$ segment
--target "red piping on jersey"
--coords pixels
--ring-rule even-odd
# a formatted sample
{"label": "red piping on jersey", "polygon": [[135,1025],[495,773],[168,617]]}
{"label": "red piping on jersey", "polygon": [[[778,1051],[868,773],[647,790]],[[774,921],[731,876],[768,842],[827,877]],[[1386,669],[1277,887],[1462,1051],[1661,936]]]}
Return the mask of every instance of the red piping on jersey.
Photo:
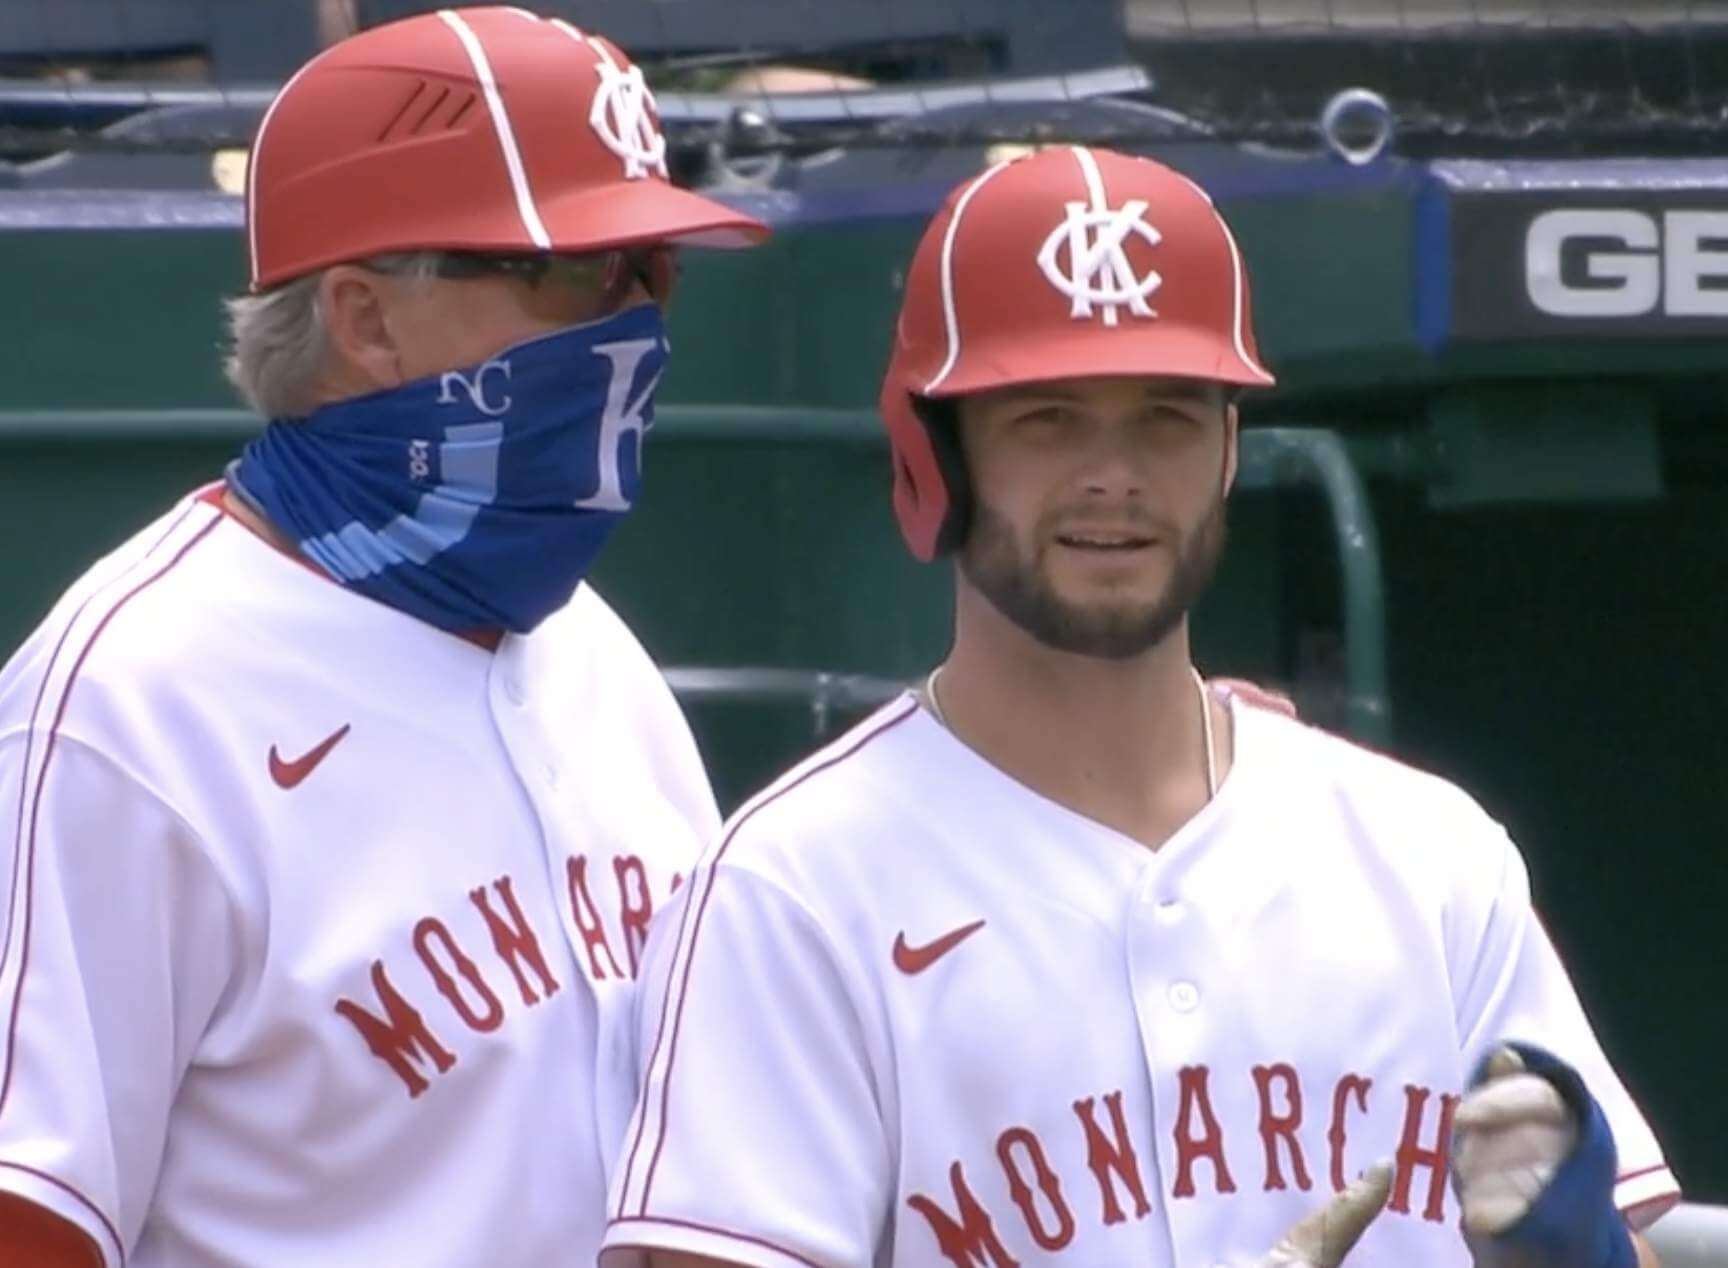
{"label": "red piping on jersey", "polygon": [[195,496],[197,500],[213,507],[236,525],[268,546],[275,552],[327,582],[332,580],[329,575],[304,556],[287,548],[283,544],[262,532],[235,513],[227,501],[227,485],[223,482],[216,482],[200,490]]}
{"label": "red piping on jersey", "polygon": [[[1683,1194],[1677,1181],[1670,1177],[1671,1187],[1663,1191],[1620,1208],[1620,1212],[1627,1225],[1634,1227],[1646,1227],[1679,1202]],[[1662,1163],[1626,1173],[1616,1178],[1614,1184],[1615,1188],[1634,1180],[1669,1171],[1668,1164]],[[1640,1218],[1647,1212],[1651,1212],[1647,1218]]]}
{"label": "red piping on jersey", "polygon": [[[654,1040],[646,1072],[650,1078],[658,1058],[665,1032],[667,1016],[671,1009],[671,995],[678,950],[684,947],[687,927],[696,902],[693,897],[683,904],[680,914],[678,933],[674,945],[673,965],[669,968]],[[625,1213],[632,1175],[646,1125],[646,1096],[637,1117],[635,1132],[626,1162],[623,1183],[620,1188],[620,1199],[615,1215],[619,1219],[626,1218]],[[694,874],[691,883],[696,883]]]}
{"label": "red piping on jersey", "polygon": [[28,1174],[65,1192],[90,1210],[100,1222],[103,1228],[112,1239],[121,1256],[120,1263],[124,1266],[126,1249],[114,1226],[100,1208],[76,1188],[50,1174],[23,1164],[0,1160],[0,1166]]}
{"label": "red piping on jersey", "polygon": [[195,546],[205,539],[221,519],[212,518],[157,571],[140,582],[120,598],[103,616],[74,661],[45,743],[43,763],[37,777],[31,808],[29,833],[25,847],[26,859],[25,902],[19,974],[10,1009],[4,1073],[0,1078],[0,1117],[4,1112],[15,1062],[16,1031],[28,961],[32,920],[34,865],[34,852],[40,805],[59,730],[79,674],[87,658],[111,620],[135,597],[173,570]]}
{"label": "red piping on jersey", "polygon": [[1666,1162],[1623,1174],[1617,1177],[1614,1183],[1619,1185],[1644,1176],[1657,1173],[1668,1169]]}
{"label": "red piping on jersey", "polygon": [[[15,834],[14,858],[21,854],[24,841],[25,808],[29,800],[30,766],[40,709],[61,654],[73,629],[94,600],[130,575],[135,568],[148,562],[151,557],[194,510],[188,505],[134,564],[86,596],[65,624],[45,667],[31,711],[26,735],[23,768],[20,773],[19,805]],[[9,914],[15,910],[19,875],[22,869],[14,866],[7,908]],[[11,938],[0,949],[0,979],[3,979],[10,952]]]}
{"label": "red piping on jersey", "polygon": [[[918,712],[916,702],[908,702],[901,713],[861,737],[850,747],[805,771],[782,788],[772,791],[745,812],[726,835],[708,867],[704,888],[690,930],[690,942],[679,984],[678,1000],[667,1050],[666,1070],[662,1080],[661,1108],[655,1143],[644,1178],[642,1200],[637,1214],[646,1218],[654,1173],[666,1138],[670,1088],[683,1009],[702,918],[712,891],[720,862],[738,832],[758,812],[808,781],[812,777],[836,766],[855,755],[871,742]],[[621,1194],[619,1213],[621,1218],[628,1191],[629,1179],[646,1121],[646,1114],[639,1116],[637,1138],[632,1146]],[[651,1076],[664,1030],[666,1011],[671,1002],[671,984],[676,974],[670,972],[654,1048],[647,1068]]]}
{"label": "red piping on jersey", "polygon": [[[640,1223],[661,1224],[711,1234],[728,1240],[771,1250],[810,1268],[824,1268],[818,1262],[764,1238],[723,1229],[693,1221],[662,1216],[648,1217],[621,1217],[612,1220],[608,1228]],[[608,1249],[630,1249],[661,1250],[665,1248],[645,1243],[613,1243]]]}

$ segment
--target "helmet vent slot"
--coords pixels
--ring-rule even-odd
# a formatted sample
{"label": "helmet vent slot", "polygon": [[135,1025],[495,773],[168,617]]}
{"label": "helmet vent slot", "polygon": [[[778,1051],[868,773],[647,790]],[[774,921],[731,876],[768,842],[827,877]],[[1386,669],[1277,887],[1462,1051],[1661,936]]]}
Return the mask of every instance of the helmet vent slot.
{"label": "helmet vent slot", "polygon": [[434,86],[421,78],[377,137],[380,142],[420,135],[430,130],[452,130],[467,115],[475,103],[476,93],[455,91],[450,85]]}

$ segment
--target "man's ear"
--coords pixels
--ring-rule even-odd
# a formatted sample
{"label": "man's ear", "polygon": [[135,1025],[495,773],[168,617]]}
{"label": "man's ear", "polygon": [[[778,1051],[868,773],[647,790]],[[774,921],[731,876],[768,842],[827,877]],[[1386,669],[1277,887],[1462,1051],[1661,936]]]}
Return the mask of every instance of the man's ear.
{"label": "man's ear", "polygon": [[1232,491],[1239,466],[1239,408],[1234,398],[1227,398],[1224,405],[1225,449],[1225,463],[1223,477],[1223,491],[1227,495]]}
{"label": "man's ear", "polygon": [[327,270],[320,280],[318,298],[325,324],[331,360],[329,377],[344,396],[399,386],[404,381],[401,352],[388,318],[389,302],[396,279],[356,265],[336,265]]}

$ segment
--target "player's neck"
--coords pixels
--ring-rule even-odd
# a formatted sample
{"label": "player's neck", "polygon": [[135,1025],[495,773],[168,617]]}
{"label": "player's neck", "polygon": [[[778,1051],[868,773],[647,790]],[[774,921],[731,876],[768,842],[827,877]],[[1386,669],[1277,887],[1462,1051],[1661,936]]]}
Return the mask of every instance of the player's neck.
{"label": "player's neck", "polygon": [[226,514],[280,552],[299,561],[299,553],[291,540],[277,529],[266,517],[233,492],[231,487],[223,487],[221,494],[221,508]]}
{"label": "player's neck", "polygon": [[[1209,801],[1205,730],[1185,625],[1148,653],[1128,660],[1107,660],[1053,651],[1011,626],[986,620],[960,623],[954,647],[939,677],[938,691],[943,719],[956,736],[1001,770],[1046,797],[1156,849]],[[1227,711],[1205,693],[1213,724],[1213,773],[1220,783],[1229,769],[1232,739]]]}

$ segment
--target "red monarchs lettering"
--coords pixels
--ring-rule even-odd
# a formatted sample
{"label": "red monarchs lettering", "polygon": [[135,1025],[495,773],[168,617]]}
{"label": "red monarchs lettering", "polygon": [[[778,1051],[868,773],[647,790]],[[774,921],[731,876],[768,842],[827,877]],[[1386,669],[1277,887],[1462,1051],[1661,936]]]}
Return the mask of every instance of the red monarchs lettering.
{"label": "red monarchs lettering", "polygon": [[[1156,1198],[1148,1192],[1139,1159],[1150,1144],[1136,1145],[1135,1134],[1157,1131],[1151,1110],[1133,1105],[1121,1089],[1071,1102],[1072,1123],[1063,1115],[1038,1121],[1064,1125],[1065,1133],[1016,1124],[1002,1131],[994,1141],[994,1164],[969,1179],[960,1159],[948,1167],[949,1200],[915,1192],[906,1201],[931,1231],[937,1254],[957,1268],[1011,1268],[1025,1258],[1084,1247],[1082,1218],[1097,1210],[1097,1228],[1107,1229],[1147,1217]],[[1222,1121],[1213,1101],[1218,1072],[1202,1064],[1179,1068],[1171,1126],[1174,1161],[1166,1202],[1229,1198],[1238,1191],[1226,1153],[1232,1134],[1260,1140],[1262,1191],[1308,1192],[1315,1187],[1301,1133],[1307,1124],[1305,1087],[1299,1071],[1287,1062],[1251,1066],[1238,1077],[1254,1089],[1256,1113],[1251,1121]],[[1457,1095],[1441,1093],[1437,1112],[1427,1112],[1434,1091],[1412,1084],[1404,1086],[1403,1119],[1391,1211],[1411,1217],[1413,1195],[1422,1201],[1416,1219],[1444,1222],[1448,1147]],[[1360,1134],[1370,1115],[1373,1078],[1346,1072],[1331,1085],[1330,1118],[1324,1135],[1333,1189],[1343,1190],[1352,1171],[1346,1160],[1353,1123]],[[1090,1172],[1098,1203],[1070,1203],[1069,1192]],[[1384,1146],[1370,1134],[1363,1155],[1380,1157]],[[1427,1169],[1427,1189],[1417,1192],[1417,1174]]]}
{"label": "red monarchs lettering", "polygon": [[[1287,1189],[1280,1161],[1280,1142],[1288,1155],[1297,1188],[1306,1193],[1312,1186],[1297,1134],[1303,1116],[1301,1083],[1294,1068],[1283,1062],[1274,1065],[1253,1067],[1252,1074],[1259,1100],[1259,1129],[1265,1153],[1264,1191]],[[1283,1105],[1282,1111],[1274,1110],[1275,1099]]]}
{"label": "red monarchs lettering", "polygon": [[[615,979],[625,976],[610,945],[604,925],[588,887],[586,855],[577,855],[567,858],[567,884],[572,918],[585,945],[591,976],[597,981],[607,981],[607,967]],[[606,964],[603,968],[600,957],[603,953]]]}
{"label": "red monarchs lettering", "polygon": [[493,909],[485,886],[470,891],[470,899],[482,915],[497,955],[510,969],[516,981],[523,1004],[532,1007],[541,1000],[530,983],[525,969],[532,970],[546,996],[554,994],[560,987],[549,968],[535,933],[524,917],[515,897],[510,876],[503,876],[493,883],[504,906],[508,922]]}
{"label": "red monarchs lettering", "polygon": [[1365,1113],[1367,1109],[1367,1097],[1374,1081],[1354,1074],[1347,1074],[1339,1080],[1334,1089],[1332,1116],[1327,1138],[1330,1149],[1330,1180],[1335,1192],[1341,1192],[1348,1186],[1344,1158],[1344,1149],[1347,1139],[1345,1120],[1349,1100],[1353,1097],[1359,1112]]}
{"label": "red monarchs lettering", "polygon": [[420,1096],[430,1084],[419,1065],[429,1060],[437,1074],[443,1074],[456,1064],[456,1057],[442,1046],[426,1025],[422,1015],[407,1002],[391,983],[382,961],[374,961],[371,971],[373,988],[383,1008],[384,1016],[380,1017],[351,1000],[342,997],[335,1003],[335,1011],[353,1024],[365,1040],[370,1051],[393,1070],[404,1084],[411,1099]]}
{"label": "red monarchs lettering", "polygon": [[[1223,1133],[1211,1103],[1208,1091],[1209,1069],[1205,1066],[1188,1066],[1178,1070],[1179,1103],[1174,1130],[1174,1137],[1177,1156],[1177,1174],[1171,1196],[1178,1198],[1193,1197],[1196,1193],[1192,1169],[1197,1161],[1204,1159],[1212,1164],[1217,1192],[1232,1193],[1236,1187],[1225,1158]],[[1199,1136],[1193,1133],[1193,1119],[1200,1119],[1201,1129]]]}
{"label": "red monarchs lettering", "polygon": [[1444,1218],[1443,1206],[1448,1172],[1448,1158],[1453,1116],[1460,1097],[1442,1094],[1432,1146],[1424,1148],[1419,1142],[1427,1103],[1433,1094],[1430,1089],[1413,1085],[1405,1085],[1406,1110],[1400,1142],[1395,1158],[1396,1174],[1388,1209],[1404,1214],[1411,1212],[1410,1200],[1416,1169],[1427,1168],[1429,1172],[1427,1200],[1422,1212],[1423,1219],[1439,1222]]}
{"label": "red monarchs lettering", "polygon": [[1019,1262],[1003,1247],[990,1216],[979,1203],[967,1184],[961,1164],[957,1161],[951,1165],[949,1175],[957,1216],[952,1216],[934,1200],[921,1194],[908,1196],[908,1205],[924,1217],[934,1235],[939,1252],[956,1268],[977,1268],[982,1262],[994,1268],[1016,1268]]}
{"label": "red monarchs lettering", "polygon": [[[460,1023],[479,1034],[494,1032],[508,1020],[507,1007],[467,947],[489,943],[498,963],[510,976],[523,1008],[535,1008],[561,990],[554,966],[565,943],[561,926],[546,943],[523,910],[513,878],[507,875],[466,892],[478,922],[461,931],[437,916],[425,916],[413,925],[408,942],[431,984]],[[442,1075],[457,1065],[457,1056],[435,1035],[422,1010],[409,1001],[378,959],[372,963],[371,979],[376,1008],[345,997],[337,999],[333,1010],[352,1025],[373,1055],[396,1075],[412,1100],[426,1092],[433,1075]],[[626,977],[610,944],[601,912],[589,890],[586,857],[567,858],[566,875],[571,914],[590,972],[599,981]],[[646,865],[633,855],[613,859],[618,918],[628,955],[630,977],[635,977],[653,906]]]}
{"label": "red monarchs lettering", "polygon": [[640,858],[632,855],[622,855],[614,857],[613,864],[620,904],[620,917],[629,966],[629,975],[633,980],[638,976],[641,950],[646,941],[653,907],[645,866]]}
{"label": "red monarchs lettering", "polygon": [[[476,964],[457,945],[447,926],[435,917],[425,917],[415,925],[412,943],[439,991],[443,995],[461,1020],[472,1029],[484,1033],[493,1031],[502,1023],[504,1014],[502,1004],[481,975]],[[438,948],[451,961],[452,969],[448,969],[438,961]],[[467,997],[468,992],[477,997],[480,1008],[471,1007]],[[467,991],[456,981],[459,976],[466,985]]]}
{"label": "red monarchs lettering", "polygon": [[[1050,1166],[1042,1144],[1034,1133],[1022,1126],[1003,1131],[997,1142],[997,1156],[1009,1181],[1009,1197],[1020,1210],[1029,1234],[1040,1249],[1049,1252],[1061,1251],[1072,1241],[1075,1231],[1075,1222],[1062,1195],[1060,1180]],[[1044,1200],[1041,1205],[1033,1191],[1033,1183]],[[1030,1168],[1034,1181],[1028,1182],[1024,1172]],[[1049,1211],[1050,1221],[1047,1225],[1042,1207]]]}
{"label": "red monarchs lettering", "polygon": [[1116,1191],[1118,1177],[1133,1201],[1135,1219],[1142,1219],[1150,1210],[1136,1157],[1124,1117],[1121,1091],[1114,1091],[1102,1098],[1111,1116],[1112,1136],[1107,1139],[1094,1118],[1092,1098],[1076,1101],[1073,1106],[1086,1137],[1087,1163],[1099,1187],[1102,1204],[1102,1220],[1106,1226],[1123,1222],[1126,1217]]}

